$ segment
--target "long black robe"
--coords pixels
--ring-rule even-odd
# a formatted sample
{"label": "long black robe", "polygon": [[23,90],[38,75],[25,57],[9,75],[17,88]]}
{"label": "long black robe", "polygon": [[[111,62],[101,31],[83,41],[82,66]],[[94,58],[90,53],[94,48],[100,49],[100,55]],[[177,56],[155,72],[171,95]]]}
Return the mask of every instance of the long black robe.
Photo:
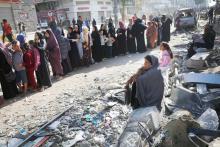
{"label": "long black robe", "polygon": [[19,93],[18,92],[16,85],[16,81],[15,80],[11,82],[6,81],[5,76],[5,74],[7,74],[11,72],[12,70],[12,68],[8,63],[4,54],[0,48],[0,81],[3,94],[4,98],[4,99],[8,99],[10,98],[17,97],[15,96]]}
{"label": "long black robe", "polygon": [[[72,42],[74,41],[70,40],[71,51],[70,49],[69,53],[69,57],[71,64],[72,68],[78,67],[80,64],[80,59],[79,52],[77,44],[77,42]],[[80,33],[75,31],[72,32],[68,34],[68,39],[79,39],[76,37],[81,34]]]}
{"label": "long black robe", "polygon": [[50,72],[48,62],[48,60],[46,56],[46,51],[44,47],[44,42],[42,39],[41,42],[36,45],[37,50],[38,49],[40,56],[40,65],[39,65],[37,70],[36,73],[37,82],[39,87],[46,86],[51,87],[52,85],[51,79],[50,76]]}
{"label": "long black robe", "polygon": [[132,27],[128,27],[127,30],[127,48],[129,53],[136,53],[137,49],[136,48],[135,38],[133,34]]}
{"label": "long black robe", "polygon": [[146,50],[146,48],[144,36],[145,35],[144,33],[146,29],[146,27],[143,23],[142,25],[142,21],[140,19],[136,20],[136,21],[132,28],[133,32],[133,35],[134,33],[137,41],[137,51],[141,53],[145,52]]}
{"label": "long black robe", "polygon": [[160,22],[156,23],[158,24],[158,32],[157,45],[160,45],[161,41],[161,23]]}
{"label": "long black robe", "polygon": [[117,45],[117,40],[115,34],[115,29],[112,23],[109,23],[108,27],[109,27],[108,33],[112,34],[111,35],[111,38],[112,36],[115,40],[112,47],[112,57],[114,57],[118,55],[117,50],[118,50]]}
{"label": "long black robe", "polygon": [[118,54],[126,54],[126,33],[125,35],[126,31],[127,30],[119,28],[117,31],[118,36],[117,34],[118,48]]}
{"label": "long black robe", "polygon": [[162,30],[162,36],[160,37],[162,37],[161,41],[168,42],[170,41],[170,35],[172,20],[168,18],[164,21],[162,21],[162,28],[161,26]]}
{"label": "long black robe", "polygon": [[103,57],[103,53],[101,47],[101,42],[99,32],[92,32],[91,36],[93,41],[92,51],[92,55],[93,59],[97,62],[101,62]]}

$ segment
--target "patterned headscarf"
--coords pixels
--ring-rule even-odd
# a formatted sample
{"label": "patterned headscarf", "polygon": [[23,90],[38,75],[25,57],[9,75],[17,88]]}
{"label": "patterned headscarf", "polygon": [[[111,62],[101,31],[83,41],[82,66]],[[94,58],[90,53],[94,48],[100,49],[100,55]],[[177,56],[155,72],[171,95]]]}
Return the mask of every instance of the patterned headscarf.
{"label": "patterned headscarf", "polygon": [[121,29],[125,29],[125,26],[123,22],[121,21],[119,21],[119,26]]}
{"label": "patterned headscarf", "polygon": [[51,30],[46,30],[46,31],[49,35],[50,36],[47,40],[47,44],[46,48],[49,49],[55,49],[59,48],[59,45],[57,40],[54,34]]}

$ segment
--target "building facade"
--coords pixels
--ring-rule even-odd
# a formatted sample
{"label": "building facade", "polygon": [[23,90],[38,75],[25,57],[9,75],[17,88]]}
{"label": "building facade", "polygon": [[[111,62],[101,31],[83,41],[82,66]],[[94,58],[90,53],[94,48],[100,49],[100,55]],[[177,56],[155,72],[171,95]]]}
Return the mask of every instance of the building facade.
{"label": "building facade", "polygon": [[135,4],[135,0],[127,0],[125,4],[125,15],[126,13],[125,19],[127,20],[131,18],[133,16],[135,15],[133,14],[136,14]]}
{"label": "building facade", "polygon": [[112,0],[39,0],[36,4],[37,14],[38,18],[38,22],[46,21],[48,19],[48,15],[49,15],[51,11],[55,16],[58,22],[68,21],[71,22],[73,18],[77,20],[78,16],[82,16],[83,20],[91,20],[94,18],[96,19],[97,23],[102,23],[105,19],[113,16],[113,4]]}
{"label": "building facade", "polygon": [[67,18],[70,20],[74,19],[73,18],[77,19],[78,16],[82,16],[83,20],[92,20],[94,17],[98,23],[100,23],[104,21],[105,19],[113,16],[113,4],[112,0],[62,0],[60,6],[59,4],[59,9],[67,9]]}
{"label": "building facade", "polygon": [[24,23],[26,27],[26,31],[35,31],[37,27],[37,17],[35,7],[33,3],[28,0],[22,0],[24,1],[16,0],[0,0],[0,20],[5,19],[7,19],[10,24],[15,32],[19,31],[18,30],[18,24],[19,22],[23,22]]}
{"label": "building facade", "polygon": [[[58,9],[59,5],[59,1],[57,0],[36,0],[35,3],[36,10],[37,14],[37,20],[39,25],[42,26],[42,24],[48,24],[50,14],[54,16],[56,20],[58,20],[57,15],[60,13],[62,13],[61,10]],[[66,14],[65,12],[64,10],[64,14]]]}

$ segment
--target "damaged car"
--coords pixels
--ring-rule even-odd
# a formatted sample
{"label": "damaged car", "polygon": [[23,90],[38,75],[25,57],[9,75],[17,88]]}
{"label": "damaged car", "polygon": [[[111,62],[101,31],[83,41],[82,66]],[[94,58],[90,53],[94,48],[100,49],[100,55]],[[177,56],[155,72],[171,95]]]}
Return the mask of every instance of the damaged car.
{"label": "damaged car", "polygon": [[178,10],[175,14],[174,21],[175,19],[174,27],[175,25],[176,29],[180,29],[189,28],[191,27],[196,28],[197,26],[197,16],[196,12],[192,9],[188,8],[184,9],[182,9]]}

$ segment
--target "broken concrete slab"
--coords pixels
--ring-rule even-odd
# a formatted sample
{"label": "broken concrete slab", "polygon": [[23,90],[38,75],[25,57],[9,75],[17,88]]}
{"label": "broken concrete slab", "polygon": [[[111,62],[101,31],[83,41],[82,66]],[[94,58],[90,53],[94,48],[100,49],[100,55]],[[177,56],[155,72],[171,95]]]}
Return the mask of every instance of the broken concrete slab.
{"label": "broken concrete slab", "polygon": [[182,82],[187,84],[188,83],[193,83],[198,84],[198,83],[202,84],[215,85],[220,85],[220,74],[216,74],[200,73],[186,73],[188,74],[183,74],[182,77]]}
{"label": "broken concrete slab", "polygon": [[189,59],[186,61],[186,65],[188,69],[189,68],[200,70],[207,68],[206,66],[206,62],[205,62],[210,53],[208,52],[200,52],[202,53],[197,53]]}

